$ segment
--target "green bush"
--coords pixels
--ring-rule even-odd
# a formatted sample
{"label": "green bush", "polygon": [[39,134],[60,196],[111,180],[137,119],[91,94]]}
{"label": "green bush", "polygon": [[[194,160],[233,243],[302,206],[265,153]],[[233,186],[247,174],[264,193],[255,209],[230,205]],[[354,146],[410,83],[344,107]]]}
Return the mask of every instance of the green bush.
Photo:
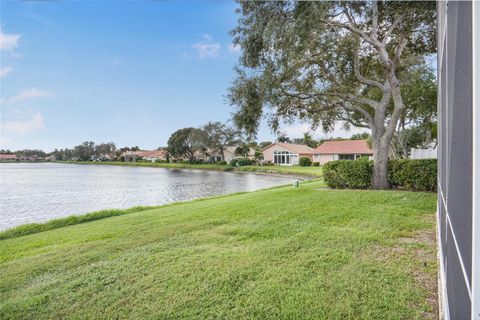
{"label": "green bush", "polygon": [[313,162],[313,166],[318,166],[316,167],[320,166],[320,163],[319,162]]}
{"label": "green bush", "polygon": [[402,188],[407,190],[422,191],[437,191],[437,159],[421,159],[417,160],[405,159],[400,159],[398,160],[389,160],[389,181],[391,186],[397,188]]}
{"label": "green bush", "polygon": [[330,161],[323,166],[323,175],[326,183],[329,187],[342,189],[346,188],[353,189],[368,189],[371,185],[373,166],[373,161],[362,161],[340,160],[335,161]]}
{"label": "green bush", "polygon": [[222,165],[227,165],[227,162],[225,161],[219,161],[215,164]]}
{"label": "green bush", "polygon": [[[389,182],[392,188],[397,188],[414,191],[436,191],[437,187],[437,159],[431,159],[414,160],[408,159],[402,159],[400,160],[390,160],[388,166]],[[362,161],[340,160],[326,163],[323,167],[323,176],[327,185],[332,188],[336,188],[365,189],[370,188],[373,174],[373,161]]]}
{"label": "green bush", "polygon": [[306,157],[300,157],[299,161],[299,165],[303,167],[310,166],[311,166],[312,162],[310,158]]}
{"label": "green bush", "polygon": [[246,158],[236,158],[231,160],[230,163],[231,166],[244,166],[251,165],[255,163],[254,161]]}

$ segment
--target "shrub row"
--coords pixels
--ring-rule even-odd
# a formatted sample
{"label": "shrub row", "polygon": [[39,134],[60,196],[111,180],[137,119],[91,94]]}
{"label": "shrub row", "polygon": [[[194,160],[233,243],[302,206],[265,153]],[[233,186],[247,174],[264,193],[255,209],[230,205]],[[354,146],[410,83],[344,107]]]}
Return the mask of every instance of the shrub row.
{"label": "shrub row", "polygon": [[323,176],[326,183],[329,187],[341,189],[347,188],[352,189],[366,189],[371,186],[373,167],[373,162],[370,161],[337,160],[339,161],[330,161],[323,165]]}
{"label": "shrub row", "polygon": [[252,165],[256,163],[254,162],[256,161],[245,158],[236,158],[238,159],[233,159],[230,161],[230,165],[233,166],[243,166]]}
{"label": "shrub row", "polygon": [[[418,160],[402,159],[400,160],[390,160],[388,167],[389,181],[392,188],[400,188],[405,190],[418,191],[437,191],[437,159],[424,159]],[[323,174],[326,184],[332,188],[366,189],[370,188],[372,183],[373,169],[373,161],[360,161],[340,160],[329,162],[323,166]]]}
{"label": "shrub row", "polygon": [[389,181],[392,187],[418,191],[437,191],[437,160],[435,159],[409,160],[411,159],[401,159],[399,160],[393,160],[389,161]]}
{"label": "shrub row", "polygon": [[303,167],[310,166],[312,165],[311,159],[307,157],[300,157],[299,160],[299,165]]}

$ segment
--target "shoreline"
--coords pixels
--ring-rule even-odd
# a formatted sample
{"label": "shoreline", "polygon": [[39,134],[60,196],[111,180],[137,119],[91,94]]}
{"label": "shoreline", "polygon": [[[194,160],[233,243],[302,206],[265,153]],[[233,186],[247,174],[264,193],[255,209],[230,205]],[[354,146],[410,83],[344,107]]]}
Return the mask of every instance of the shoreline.
{"label": "shoreline", "polygon": [[[112,217],[118,216],[150,210],[202,201],[222,198],[239,195],[241,194],[252,193],[280,188],[288,187],[289,183],[280,185],[251,191],[243,191],[198,198],[189,200],[177,201],[164,204],[148,206],[133,206],[125,209],[115,208],[109,208],[101,210],[79,214],[74,214],[63,217],[50,219],[46,221],[21,224],[0,231],[0,241],[24,236],[39,233],[46,231],[79,224],[95,221]],[[300,184],[304,185],[305,183],[318,181],[320,179],[311,179],[309,180],[305,180]]]}
{"label": "shoreline", "polygon": [[[195,200],[113,217],[1,241],[0,272],[4,290],[0,295],[3,301],[2,312],[10,319],[40,317],[60,318],[64,316],[94,318],[103,313],[107,318],[119,318],[126,314],[132,318],[143,318],[153,313],[162,318],[181,311],[184,318],[196,314],[206,318],[215,316],[220,311],[230,318],[258,315],[256,307],[275,303],[279,299],[290,303],[289,310],[302,310],[293,317],[317,318],[321,314],[334,319],[337,315],[356,314],[361,318],[383,317],[385,310],[401,319],[420,318],[436,313],[436,261],[434,235],[436,197],[432,194],[416,192],[366,191],[318,189],[324,185],[318,180],[303,182],[298,189],[290,186]],[[332,302],[328,298],[335,292],[346,292],[355,291],[330,308]],[[192,304],[191,295],[193,291],[200,292],[203,298]],[[21,307],[40,298],[48,297],[26,309]],[[118,309],[119,301],[130,301],[124,309]],[[238,309],[232,310],[230,301],[238,301]],[[293,316],[290,312],[275,314],[285,318]],[[264,309],[261,314],[268,314],[272,309]],[[145,304],[154,308],[145,312]],[[237,296],[239,287],[243,293]],[[216,306],[208,310],[204,306]]]}
{"label": "shoreline", "polygon": [[270,174],[276,174],[301,177],[308,177],[312,179],[317,179],[322,178],[322,171],[321,167],[279,166],[256,166],[254,165],[237,167],[233,167],[229,165],[207,164],[196,164],[174,163],[161,163],[139,162],[132,163],[130,162],[103,162],[81,161],[55,161],[51,163],[79,164],[77,165],[99,165],[120,166],[143,167],[174,169],[205,170],[203,171],[217,171],[241,173],[249,172],[253,173]]}

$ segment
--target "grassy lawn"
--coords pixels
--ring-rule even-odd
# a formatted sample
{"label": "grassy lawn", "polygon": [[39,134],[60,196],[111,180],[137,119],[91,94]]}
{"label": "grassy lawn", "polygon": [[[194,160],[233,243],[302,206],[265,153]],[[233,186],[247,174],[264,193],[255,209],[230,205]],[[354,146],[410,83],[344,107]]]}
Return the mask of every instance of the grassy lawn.
{"label": "grassy lawn", "polygon": [[315,177],[322,177],[322,167],[318,166],[319,167],[311,166],[307,167],[295,166],[244,166],[242,167],[235,168],[235,170],[240,171],[262,172],[275,173],[292,174],[299,175],[303,175]]}
{"label": "grassy lawn", "polygon": [[301,184],[300,188],[285,187],[169,205],[0,241],[0,319],[64,318],[107,319],[415,319],[435,318],[436,288],[436,252],[434,230],[435,194],[392,191],[343,191],[323,189],[320,181],[309,181]]}
{"label": "grassy lawn", "polygon": [[229,165],[207,164],[196,164],[174,163],[161,163],[139,162],[134,163],[130,162],[126,163],[127,162],[66,162],[69,163],[81,164],[110,165],[131,166],[154,167],[177,169],[211,170],[222,171],[237,171],[258,172],[275,173],[299,175],[314,177],[322,177],[322,168],[313,166],[309,167],[291,166],[251,166],[233,167]]}

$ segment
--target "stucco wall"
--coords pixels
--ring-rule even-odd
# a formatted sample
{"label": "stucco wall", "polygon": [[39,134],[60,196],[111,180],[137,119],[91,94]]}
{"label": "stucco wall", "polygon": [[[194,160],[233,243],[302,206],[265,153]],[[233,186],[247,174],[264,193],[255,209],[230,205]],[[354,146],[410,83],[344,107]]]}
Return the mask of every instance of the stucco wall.
{"label": "stucco wall", "polygon": [[263,153],[265,163],[269,161],[273,163],[274,161],[274,156],[273,152],[276,150],[287,151],[291,152],[291,151],[278,145],[273,145],[269,147],[262,151]]}
{"label": "stucco wall", "polygon": [[330,161],[336,160],[335,159],[335,157],[336,156],[327,154],[328,155],[323,154],[323,155],[316,154],[315,156],[314,154],[313,160],[314,162],[318,162],[322,165]]}

